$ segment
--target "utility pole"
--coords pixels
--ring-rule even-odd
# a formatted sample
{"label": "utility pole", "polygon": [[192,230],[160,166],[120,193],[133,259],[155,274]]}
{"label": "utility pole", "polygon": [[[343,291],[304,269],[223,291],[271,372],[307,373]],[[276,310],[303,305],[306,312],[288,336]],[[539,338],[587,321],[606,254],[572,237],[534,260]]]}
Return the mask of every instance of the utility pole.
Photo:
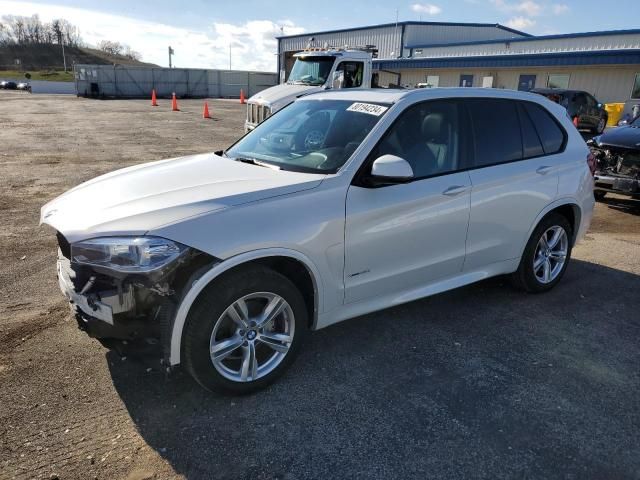
{"label": "utility pole", "polygon": [[63,59],[64,71],[66,74],[67,70],[66,59],[64,47],[64,40],[63,38],[61,42],[62,48],[62,53]]}
{"label": "utility pole", "polygon": [[230,43],[229,48],[229,70],[233,69],[232,68],[232,48]]}
{"label": "utility pole", "polygon": [[171,46],[168,47],[169,64],[169,68],[172,68],[172,55],[175,53]]}

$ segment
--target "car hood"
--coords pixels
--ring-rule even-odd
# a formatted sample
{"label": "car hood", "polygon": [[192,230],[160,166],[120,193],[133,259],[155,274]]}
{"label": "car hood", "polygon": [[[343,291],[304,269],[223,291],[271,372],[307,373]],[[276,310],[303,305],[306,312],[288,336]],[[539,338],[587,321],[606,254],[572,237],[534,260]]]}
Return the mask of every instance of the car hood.
{"label": "car hood", "polygon": [[284,106],[293,101],[298,97],[319,91],[324,90],[323,86],[315,86],[296,84],[280,84],[261,91],[250,98],[249,101],[253,103],[266,104],[270,105],[274,111]]}
{"label": "car hood", "polygon": [[183,219],[243,204],[313,188],[320,184],[324,175],[290,172],[235,161],[212,154],[203,154],[143,164],[115,171],[86,182],[70,190],[43,206],[41,210],[41,223],[46,223],[62,233],[70,243],[97,236],[120,235],[141,235],[153,229],[178,222]]}
{"label": "car hood", "polygon": [[597,140],[597,145],[606,145],[632,149],[640,149],[640,128],[632,126],[623,126],[614,128],[601,135]]}

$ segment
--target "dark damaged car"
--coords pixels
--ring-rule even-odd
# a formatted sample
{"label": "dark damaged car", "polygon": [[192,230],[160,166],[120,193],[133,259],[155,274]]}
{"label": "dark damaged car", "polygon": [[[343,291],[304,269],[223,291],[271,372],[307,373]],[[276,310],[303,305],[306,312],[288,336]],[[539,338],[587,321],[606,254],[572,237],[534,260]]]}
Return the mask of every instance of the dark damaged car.
{"label": "dark damaged car", "polygon": [[593,138],[588,143],[597,162],[594,191],[595,199],[603,199],[608,192],[632,196],[640,199],[640,117],[636,117],[629,125],[612,129],[604,134]]}

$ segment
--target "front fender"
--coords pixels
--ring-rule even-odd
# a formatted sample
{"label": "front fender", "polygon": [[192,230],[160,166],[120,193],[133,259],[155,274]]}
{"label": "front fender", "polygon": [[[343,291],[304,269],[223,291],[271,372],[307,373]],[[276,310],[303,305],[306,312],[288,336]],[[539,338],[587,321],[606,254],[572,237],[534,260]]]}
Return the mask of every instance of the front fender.
{"label": "front fender", "polygon": [[321,277],[317,268],[307,256],[295,250],[284,248],[268,248],[242,253],[216,264],[202,275],[191,285],[179,304],[171,330],[169,363],[173,366],[181,363],[181,349],[183,329],[189,312],[197,297],[208,284],[224,272],[234,267],[257,259],[277,256],[293,258],[303,263],[310,273],[314,285],[315,313],[319,313],[319,305],[322,305],[323,289]]}

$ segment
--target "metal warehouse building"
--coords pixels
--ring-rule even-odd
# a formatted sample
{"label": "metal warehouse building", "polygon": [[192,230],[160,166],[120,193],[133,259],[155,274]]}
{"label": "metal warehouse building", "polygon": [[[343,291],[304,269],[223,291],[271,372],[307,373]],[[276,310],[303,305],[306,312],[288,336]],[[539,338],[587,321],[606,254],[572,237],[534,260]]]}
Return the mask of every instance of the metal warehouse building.
{"label": "metal warehouse building", "polygon": [[413,87],[423,84],[436,87],[472,86],[528,90],[541,87],[567,88],[588,91],[602,102],[629,102],[634,99],[640,100],[640,29],[542,36],[534,36],[496,24],[425,22],[401,22],[397,23],[279,37],[278,67],[281,78],[287,75],[293,62],[292,56],[306,47],[312,38],[315,46],[327,44],[335,46],[372,44],[379,48],[379,57],[374,62],[374,71],[379,72],[379,85],[394,84]]}

